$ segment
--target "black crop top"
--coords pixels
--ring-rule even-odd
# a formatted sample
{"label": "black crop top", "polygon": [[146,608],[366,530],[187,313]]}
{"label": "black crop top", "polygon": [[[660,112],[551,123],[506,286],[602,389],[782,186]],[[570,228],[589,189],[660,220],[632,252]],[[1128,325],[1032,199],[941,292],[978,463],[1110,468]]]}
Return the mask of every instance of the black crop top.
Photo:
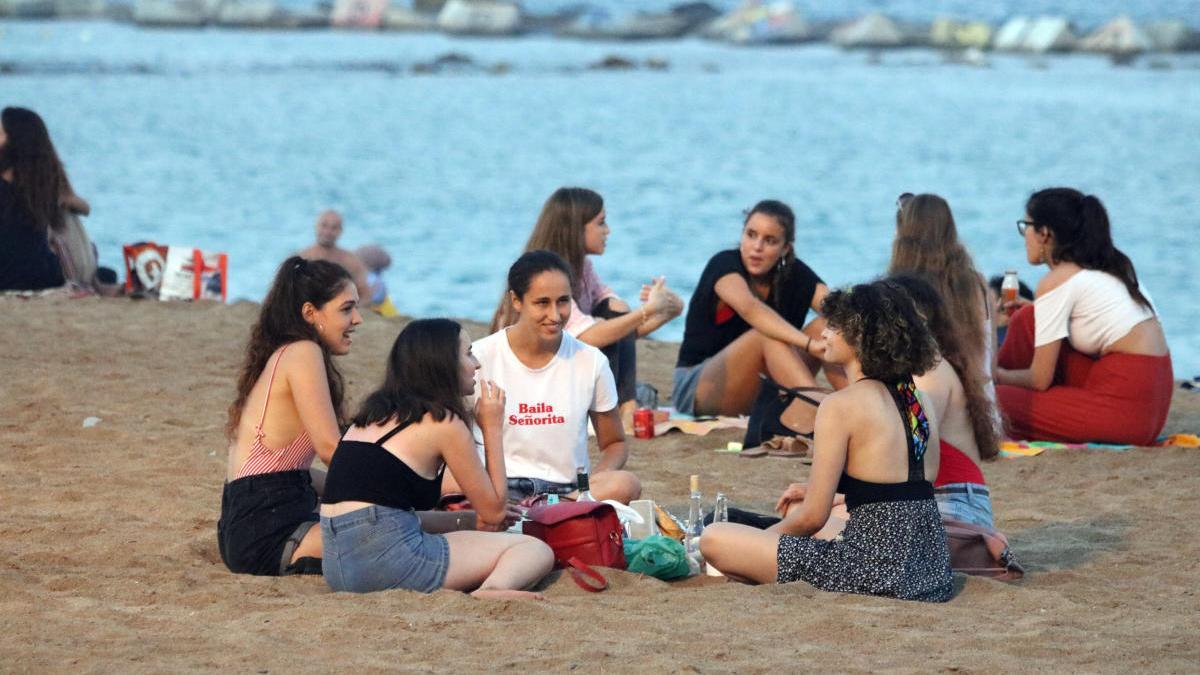
{"label": "black crop top", "polygon": [[434,509],[440,496],[444,464],[434,479],[426,479],[415,472],[403,461],[383,447],[388,440],[409,425],[403,424],[390,431],[375,442],[340,440],[329,466],[322,503],[334,504],[344,501],[359,501],[392,508],[410,510],[429,510]]}
{"label": "black crop top", "polygon": [[852,510],[861,504],[892,501],[917,501],[934,498],[933,486],[924,476],[924,458],[929,436],[929,424],[916,392],[915,384],[910,380],[890,384],[884,383],[896,404],[906,431],[908,468],[908,481],[900,483],[876,483],[857,479],[843,472],[838,484],[837,491],[845,495],[847,509]]}

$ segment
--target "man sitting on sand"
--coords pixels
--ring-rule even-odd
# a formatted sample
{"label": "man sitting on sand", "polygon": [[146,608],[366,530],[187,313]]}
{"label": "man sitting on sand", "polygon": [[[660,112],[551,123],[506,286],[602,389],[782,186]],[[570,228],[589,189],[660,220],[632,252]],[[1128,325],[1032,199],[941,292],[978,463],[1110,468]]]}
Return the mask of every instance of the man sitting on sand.
{"label": "man sitting on sand", "polygon": [[319,214],[316,224],[316,244],[298,252],[297,255],[308,260],[324,260],[338,264],[345,268],[353,277],[360,298],[370,298],[370,288],[367,282],[367,271],[360,259],[352,252],[338,247],[337,242],[343,231],[343,218],[336,210],[328,209]]}

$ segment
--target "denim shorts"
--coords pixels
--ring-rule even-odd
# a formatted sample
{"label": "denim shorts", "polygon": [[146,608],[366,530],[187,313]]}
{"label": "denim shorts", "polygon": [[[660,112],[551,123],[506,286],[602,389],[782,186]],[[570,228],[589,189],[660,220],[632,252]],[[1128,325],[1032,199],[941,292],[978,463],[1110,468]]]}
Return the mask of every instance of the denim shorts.
{"label": "denim shorts", "polygon": [[524,498],[540,494],[568,494],[576,490],[576,485],[572,483],[558,483],[535,478],[516,477],[507,479],[509,500],[518,501]]}
{"label": "denim shorts", "polygon": [[443,587],[449,563],[449,546],[445,536],[423,532],[418,518],[413,511],[374,505],[334,517],[321,516],[324,555],[323,574],[332,591],[369,592],[390,589],[403,589],[429,593]]}
{"label": "denim shorts", "polygon": [[990,528],[994,527],[992,506],[988,487],[973,483],[953,483],[933,488],[940,514],[967,523]]}
{"label": "denim shorts", "polygon": [[708,360],[695,365],[675,368],[673,381],[672,404],[677,412],[688,415],[695,415],[695,396],[701,373]]}

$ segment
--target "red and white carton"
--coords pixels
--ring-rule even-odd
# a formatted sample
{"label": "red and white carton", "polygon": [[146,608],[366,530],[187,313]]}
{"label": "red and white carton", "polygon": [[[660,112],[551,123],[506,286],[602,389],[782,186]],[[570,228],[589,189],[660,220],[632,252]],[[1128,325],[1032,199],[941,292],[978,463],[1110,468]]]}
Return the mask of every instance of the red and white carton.
{"label": "red and white carton", "polygon": [[226,300],[228,277],[227,253],[204,251],[200,249],[175,246],[168,247],[159,296],[161,300],[214,300],[222,302]]}

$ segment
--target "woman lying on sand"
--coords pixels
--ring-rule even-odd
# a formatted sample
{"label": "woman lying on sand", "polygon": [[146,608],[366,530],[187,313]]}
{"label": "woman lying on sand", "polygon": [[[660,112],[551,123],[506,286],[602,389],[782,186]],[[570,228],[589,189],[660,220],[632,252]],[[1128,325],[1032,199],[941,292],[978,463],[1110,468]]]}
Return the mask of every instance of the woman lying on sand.
{"label": "woman lying on sand", "polygon": [[553,568],[553,553],[542,541],[527,536],[497,532],[452,531],[445,534],[424,533],[415,510],[433,510],[440,496],[443,471],[450,467],[482,523],[498,529],[509,525],[503,439],[505,392],[489,380],[481,379],[473,417],[483,433],[486,468],[481,462],[469,427],[463,398],[471,393],[479,364],[459,323],[444,319],[413,320],[398,336],[389,355],[384,384],[368,397],[339,444],[330,466],[321,508],[321,529],[325,548],[324,577],[334,591],[366,592],[398,588],[428,593],[443,587],[471,591],[483,597],[541,597],[519,591],[533,585]]}
{"label": "woman lying on sand", "polygon": [[828,290],[819,277],[795,255],[795,220],[792,210],[780,201],[768,200],[757,203],[749,212],[744,223],[739,248],[720,252],[707,263],[688,306],[685,330],[674,374],[673,406],[685,414],[747,414],[760,388],[759,373],[766,373],[783,386],[814,386],[813,368],[822,350],[819,322],[801,330],[809,309],[818,309]]}
{"label": "woman lying on sand", "polygon": [[966,352],[971,342],[947,316],[947,308],[936,289],[927,277],[913,274],[899,274],[889,278],[907,292],[935,338],[940,358],[932,369],[913,378],[917,387],[929,402],[937,419],[941,454],[934,491],[941,513],[957,520],[993,528],[993,514],[989,491],[980,466],[982,459],[993,459],[999,452],[997,433],[994,423],[995,409],[985,393],[981,373],[967,365],[971,362]]}
{"label": "woman lying on sand", "polygon": [[280,267],[252,330],[235,402],[231,405],[226,433],[231,440],[218,531],[220,554],[231,571],[262,575],[320,573],[321,543],[320,530],[315,528],[318,493],[324,474],[309,475],[314,456],[329,464],[340,435],[344,382],[331,357],[349,353],[352,332],[363,321],[357,309],[358,293],[348,271],[334,263],[290,257]]}
{"label": "woman lying on sand", "polygon": [[[879,281],[828,294],[821,308],[829,323],[822,335],[826,360],[843,366],[852,384],[824,400],[817,413],[813,464],[808,485],[793,484],[780,496],[780,509],[798,501],[781,522],[765,530],[729,523],[714,524],[704,531],[700,548],[706,560],[728,576],[758,583],[804,581],[824,590],[928,601],[948,601],[952,595],[952,577],[947,540],[929,478],[937,474],[939,441],[936,420],[913,384],[913,374],[930,370],[937,356],[935,343],[905,291],[889,281]],[[812,538],[827,522],[836,493],[843,493],[850,518],[839,540],[825,541]]]}
{"label": "woman lying on sand", "polygon": [[[600,279],[588,257],[604,255],[610,229],[607,223],[603,197],[588,188],[564,187],[555,191],[546,201],[524,251],[548,250],[561,256],[570,266],[572,277],[572,307],[564,330],[582,342],[600,348],[607,358],[615,378],[619,401],[630,418],[636,403],[636,339],[650,334],[680,314],[683,308],[681,298],[667,288],[661,277],[644,287],[641,307],[634,310]],[[515,323],[516,316],[506,291],[494,316],[491,328],[493,333]]]}
{"label": "woman lying on sand", "polygon": [[1014,437],[1049,441],[1126,443],[1146,446],[1153,443],[1165,424],[1174,384],[1172,364],[1163,329],[1147,292],[1141,287],[1131,260],[1113,245],[1107,212],[1097,197],[1068,188],[1052,188],[1033,193],[1026,205],[1026,216],[1017,223],[1031,264],[1046,264],[1050,270],[1037,285],[1035,302],[1016,302],[1008,309],[1024,304],[1012,315],[996,373],[998,404]]}

